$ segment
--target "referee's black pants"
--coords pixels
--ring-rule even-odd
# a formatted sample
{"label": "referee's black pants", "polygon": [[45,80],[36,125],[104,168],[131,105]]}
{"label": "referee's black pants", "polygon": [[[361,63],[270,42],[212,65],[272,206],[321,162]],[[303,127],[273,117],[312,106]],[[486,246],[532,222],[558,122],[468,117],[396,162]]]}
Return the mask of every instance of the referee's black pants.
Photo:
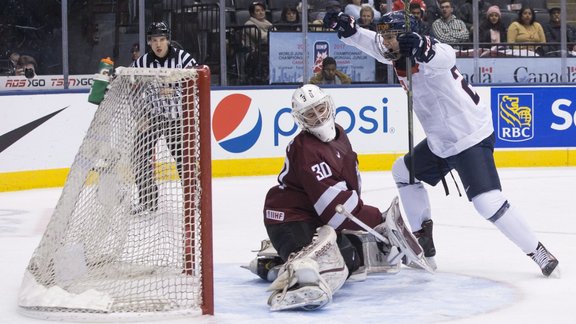
{"label": "referee's black pants", "polygon": [[179,177],[182,178],[182,163],[181,120],[177,119],[167,119],[163,117],[154,117],[149,120],[148,126],[141,130],[136,134],[134,147],[132,165],[138,190],[140,204],[153,209],[157,206],[158,194],[158,188],[155,181],[154,162],[153,158],[154,157],[156,144],[163,134],[168,147],[175,161]]}

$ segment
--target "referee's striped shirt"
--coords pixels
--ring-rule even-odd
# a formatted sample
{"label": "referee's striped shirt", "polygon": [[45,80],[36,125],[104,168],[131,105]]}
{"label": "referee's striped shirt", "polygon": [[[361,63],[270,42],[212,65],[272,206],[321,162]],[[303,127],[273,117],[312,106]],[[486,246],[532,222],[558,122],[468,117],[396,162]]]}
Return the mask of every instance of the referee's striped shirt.
{"label": "referee's striped shirt", "polygon": [[184,68],[196,66],[198,65],[195,59],[187,52],[183,50],[174,48],[173,46],[169,46],[168,51],[168,55],[163,58],[159,58],[155,55],[153,51],[148,52],[143,55],[134,61],[131,66],[133,67],[148,68]]}
{"label": "referee's striped shirt", "polygon": [[[195,59],[186,51],[169,46],[168,53],[165,58],[160,58],[155,55],[153,51],[147,52],[132,63],[131,67],[140,68],[186,68],[198,65]],[[177,119],[182,117],[182,91],[178,85],[170,86],[176,90],[172,98],[168,98],[160,95],[158,89],[151,88],[147,90],[148,94],[148,99],[151,105],[151,109],[150,113],[153,115],[162,115],[166,118],[171,119]]]}

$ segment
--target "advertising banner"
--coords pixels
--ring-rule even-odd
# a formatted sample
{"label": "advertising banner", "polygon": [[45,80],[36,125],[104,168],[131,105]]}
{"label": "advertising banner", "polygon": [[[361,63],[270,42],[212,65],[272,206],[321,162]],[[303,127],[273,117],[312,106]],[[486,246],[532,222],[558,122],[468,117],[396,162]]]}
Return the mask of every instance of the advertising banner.
{"label": "advertising banner", "polygon": [[567,87],[496,87],[491,89],[491,99],[495,132],[497,136],[496,147],[511,148],[563,147],[576,147],[576,93],[573,88]]}
{"label": "advertising banner", "polygon": [[[337,65],[337,69],[343,72],[352,78],[353,82],[373,82],[375,79],[375,60],[371,57],[364,53],[354,47],[348,46],[338,39],[336,33],[322,32],[309,33],[306,42],[308,51],[307,64],[308,78],[312,77],[315,73],[320,72],[322,60],[329,55],[336,60]],[[283,32],[271,32],[269,36],[270,48],[269,70],[270,72],[270,83],[294,83],[303,82],[304,54],[304,45],[301,33]]]}
{"label": "advertising banner", "polygon": [[[23,90],[43,90],[64,89],[64,79],[62,75],[38,75],[33,78],[29,79],[23,76],[0,76],[0,91]],[[94,75],[90,74],[91,75],[73,75],[68,77],[68,89],[90,89]]]}
{"label": "advertising banner", "polygon": [[[87,102],[87,93],[77,94],[63,93],[47,95],[18,95],[0,96],[0,139],[4,148],[0,154],[0,173],[27,170],[38,170],[70,167],[97,107]],[[217,161],[284,157],[286,147],[299,131],[290,113],[291,101],[294,88],[261,90],[215,90],[211,92],[212,122],[212,159]],[[495,133],[497,138],[496,147],[512,150],[576,147],[576,94],[573,87],[474,87],[478,94],[492,107]],[[407,152],[407,124],[406,93],[399,87],[371,87],[367,88],[330,88],[324,89],[332,95],[336,106],[336,120],[347,132],[356,152],[361,155],[382,154],[402,154]],[[424,137],[419,122],[415,119],[414,139],[416,144]],[[16,130],[27,131],[23,137],[14,139],[12,135]]]}
{"label": "advertising banner", "polygon": [[457,66],[464,77],[469,83],[480,84],[517,83],[525,84],[536,83],[563,83],[576,82],[576,58],[567,58],[567,66],[564,72],[567,76],[566,81],[562,76],[561,58],[531,57],[506,57],[504,58],[479,58],[477,70],[474,70],[473,58],[463,58],[457,59]]}
{"label": "advertising banner", "polygon": [[[284,157],[287,144],[297,135],[298,129],[291,114],[291,97],[294,89],[273,89],[272,90],[218,91],[212,93],[213,118],[212,123],[213,140],[212,151],[214,159],[273,157]],[[336,120],[346,131],[357,152],[361,154],[407,152],[407,125],[406,96],[403,90],[398,87],[364,89],[356,88],[332,88],[324,90],[332,95],[336,108]],[[422,132],[418,129],[415,136],[423,137]]]}

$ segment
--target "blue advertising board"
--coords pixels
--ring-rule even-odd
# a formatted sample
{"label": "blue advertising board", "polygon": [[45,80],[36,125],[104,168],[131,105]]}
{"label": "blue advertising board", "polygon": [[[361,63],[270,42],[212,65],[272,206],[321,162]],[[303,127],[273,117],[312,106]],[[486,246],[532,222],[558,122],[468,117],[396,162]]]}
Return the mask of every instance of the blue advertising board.
{"label": "blue advertising board", "polygon": [[565,147],[576,147],[576,93],[572,87],[515,87],[511,88],[505,87],[496,87],[491,89],[491,104],[493,115],[495,133],[497,138],[496,147],[507,148]]}

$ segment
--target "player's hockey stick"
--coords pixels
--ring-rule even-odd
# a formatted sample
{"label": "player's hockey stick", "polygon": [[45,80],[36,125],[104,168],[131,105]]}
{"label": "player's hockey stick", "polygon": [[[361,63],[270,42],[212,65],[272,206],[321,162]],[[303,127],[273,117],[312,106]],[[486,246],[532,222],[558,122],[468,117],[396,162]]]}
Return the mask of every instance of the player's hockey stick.
{"label": "player's hockey stick", "polygon": [[[407,96],[408,124],[408,146],[410,158],[410,163],[408,167],[409,171],[409,183],[414,185],[415,181],[415,171],[413,151],[414,151],[413,128],[413,103],[412,80],[412,63],[410,57],[406,57]],[[410,0],[403,0],[404,5],[405,19],[405,31],[409,33],[411,29],[409,16],[410,14],[409,4],[410,6]]]}
{"label": "player's hockey stick", "polygon": [[[390,216],[386,218],[386,229],[389,233],[389,238],[385,237],[346,210],[340,203],[335,208],[336,212],[345,216],[351,220],[383,243],[398,247],[408,260],[407,264],[413,263],[418,267],[432,273],[436,272],[423,256],[423,252],[416,239],[405,227],[400,214],[400,219]],[[412,243],[408,242],[406,236],[408,236]],[[396,201],[393,201],[392,206],[395,206]],[[401,229],[398,225],[402,227]]]}

